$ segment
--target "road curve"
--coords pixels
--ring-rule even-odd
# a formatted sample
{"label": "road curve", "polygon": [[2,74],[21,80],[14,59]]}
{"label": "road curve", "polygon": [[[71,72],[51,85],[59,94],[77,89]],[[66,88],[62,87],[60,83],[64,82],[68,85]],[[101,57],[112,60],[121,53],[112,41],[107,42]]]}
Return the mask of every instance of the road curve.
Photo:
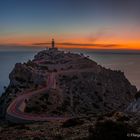
{"label": "road curve", "polygon": [[70,118],[64,117],[58,117],[44,116],[32,114],[29,114],[24,112],[26,105],[25,100],[27,100],[31,98],[33,98],[31,97],[37,94],[46,93],[49,89],[53,88],[54,90],[56,87],[56,82],[55,75],[54,73],[50,73],[48,77],[47,83],[46,86],[40,89],[32,91],[28,91],[28,92],[18,96],[18,97],[14,99],[7,109],[6,114],[6,120],[7,120],[14,123],[24,123],[40,121],[53,121],[57,120],[61,121],[65,121]]}

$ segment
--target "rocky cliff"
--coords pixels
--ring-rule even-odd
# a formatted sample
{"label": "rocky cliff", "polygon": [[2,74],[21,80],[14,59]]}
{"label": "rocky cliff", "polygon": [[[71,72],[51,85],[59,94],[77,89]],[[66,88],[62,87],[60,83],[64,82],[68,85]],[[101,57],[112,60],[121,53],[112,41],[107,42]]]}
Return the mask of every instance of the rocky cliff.
{"label": "rocky cliff", "polygon": [[135,113],[140,114],[140,91],[138,91],[135,96],[134,100],[128,105],[125,111],[130,112],[131,112]]}
{"label": "rocky cliff", "polygon": [[33,60],[23,64],[16,64],[13,70],[9,75],[10,83],[8,87],[5,92],[0,99],[0,104],[3,117],[7,107],[13,99],[30,89],[34,90],[41,87],[46,86],[47,77],[48,73],[53,72],[56,74],[56,88],[51,90],[45,94],[36,95],[31,99],[27,102],[26,112],[31,113],[46,113],[52,115],[77,115],[109,112],[115,110],[122,110],[133,100],[137,90],[135,86],[132,86],[123,73],[119,71],[113,71],[109,69],[104,68],[96,63],[85,56],[80,54],[75,54],[68,52],[66,53],[62,51],[54,50],[45,50],[38,53]]}

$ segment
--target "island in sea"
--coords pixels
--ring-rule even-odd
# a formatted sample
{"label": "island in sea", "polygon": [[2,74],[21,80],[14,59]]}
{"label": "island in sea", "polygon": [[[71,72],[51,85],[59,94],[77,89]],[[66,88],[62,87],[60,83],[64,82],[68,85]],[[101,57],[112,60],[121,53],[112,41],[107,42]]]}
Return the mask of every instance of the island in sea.
{"label": "island in sea", "polygon": [[128,81],[123,72],[104,68],[83,54],[79,54],[61,51],[55,46],[54,40],[52,40],[52,47],[42,51],[35,55],[33,60],[30,60],[26,63],[17,63],[12,71],[9,75],[10,83],[3,94],[0,98],[0,115],[1,119],[0,134],[0,139],[10,139],[14,140],[21,139],[39,139],[44,140],[48,139],[52,140],[63,139],[83,140],[94,139],[102,139],[109,138],[113,139],[130,138],[132,133],[136,133],[140,132],[138,125],[139,121],[139,114],[140,106],[138,103],[140,94],[137,90],[137,88]]}

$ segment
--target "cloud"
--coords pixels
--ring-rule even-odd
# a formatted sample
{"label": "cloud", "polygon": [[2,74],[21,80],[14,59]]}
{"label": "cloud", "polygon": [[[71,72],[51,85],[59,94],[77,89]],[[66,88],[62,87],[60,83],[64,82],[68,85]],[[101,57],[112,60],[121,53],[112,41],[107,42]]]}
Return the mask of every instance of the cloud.
{"label": "cloud", "polygon": [[113,33],[111,28],[107,27],[103,27],[99,29],[95,32],[92,32],[88,34],[90,35],[86,36],[87,40],[91,42],[95,42],[101,39],[105,38],[109,38],[113,36],[116,36],[115,33]]}
{"label": "cloud", "polygon": [[[56,45],[67,46],[73,46],[77,47],[75,46],[81,47],[79,46],[84,47],[85,45],[85,49],[87,47],[94,47],[92,48],[97,47],[101,48],[99,47],[108,48],[113,48],[121,45],[119,44],[101,44],[87,43],[75,43],[67,42],[64,42],[60,43],[56,43]],[[51,43],[35,43],[32,45],[51,45]]]}

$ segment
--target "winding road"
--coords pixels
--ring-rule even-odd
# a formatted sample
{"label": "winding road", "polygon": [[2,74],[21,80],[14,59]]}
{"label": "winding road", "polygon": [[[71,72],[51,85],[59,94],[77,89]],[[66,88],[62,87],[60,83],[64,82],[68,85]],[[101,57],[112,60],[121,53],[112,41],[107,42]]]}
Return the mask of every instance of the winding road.
{"label": "winding road", "polygon": [[[69,119],[71,118],[69,117],[62,117],[58,116],[58,117],[47,116],[40,114],[41,115],[35,114],[31,114],[24,112],[24,111],[26,107],[26,102],[35,95],[39,94],[43,94],[43,93],[47,94],[47,91],[50,89],[56,89],[56,75],[55,77],[56,72],[50,72],[48,76],[48,79],[46,84],[43,88],[31,90],[26,91],[18,96],[18,97],[13,100],[9,106],[6,111],[6,120],[7,120],[14,123],[25,123],[39,121],[53,121],[57,120],[61,121],[65,121]],[[57,74],[60,73],[79,72],[79,70],[75,69],[76,70],[65,70],[57,72]],[[89,71],[91,69],[93,72],[93,67],[85,69],[80,69],[80,71]],[[37,64],[40,64],[40,61],[36,61]],[[46,76],[45,74],[44,76]]]}
{"label": "winding road", "polygon": [[18,97],[14,99],[7,109],[6,114],[6,120],[11,121],[9,122],[19,123],[23,123],[39,121],[52,121],[56,120],[63,121],[67,120],[69,118],[63,117],[57,117],[45,116],[25,113],[24,111],[26,106],[26,101],[30,99],[33,96],[37,94],[39,94],[46,93],[50,88],[54,89],[56,88],[56,84],[55,73],[50,73],[48,77],[48,78],[46,86],[40,89],[32,91],[28,91],[28,92],[18,96]]}

